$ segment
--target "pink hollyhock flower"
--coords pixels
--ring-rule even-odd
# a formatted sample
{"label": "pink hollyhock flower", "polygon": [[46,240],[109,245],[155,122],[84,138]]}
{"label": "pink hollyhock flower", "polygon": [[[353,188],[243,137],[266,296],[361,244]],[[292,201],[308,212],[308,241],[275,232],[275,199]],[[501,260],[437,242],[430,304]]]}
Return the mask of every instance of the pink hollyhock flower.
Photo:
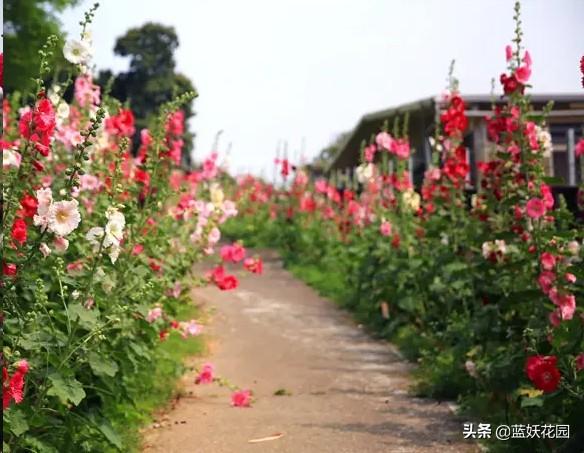
{"label": "pink hollyhock flower", "polygon": [[202,331],[202,327],[194,320],[189,320],[191,321],[180,323],[180,325],[182,332],[182,338],[186,338],[190,336],[195,336],[199,335]]}
{"label": "pink hollyhock flower", "polygon": [[584,369],[584,353],[580,353],[576,358],[575,362],[577,370],[580,371]]}
{"label": "pink hollyhock flower", "polygon": [[575,153],[576,157],[584,156],[584,138],[579,140],[575,147]]}
{"label": "pink hollyhock flower", "polygon": [[237,407],[250,407],[251,403],[251,390],[239,390],[232,393],[231,398],[231,402],[232,406]]}
{"label": "pink hollyhock flower", "polygon": [[513,56],[513,51],[511,45],[507,45],[505,48],[506,61],[508,62],[511,61],[511,60]]}
{"label": "pink hollyhock flower", "polygon": [[555,310],[549,313],[549,318],[550,324],[554,327],[558,327],[561,323],[561,319],[560,315],[559,310]]}
{"label": "pink hollyhock flower", "polygon": [[382,132],[377,135],[375,140],[377,145],[379,149],[383,149],[387,151],[390,151],[392,146],[393,141],[394,141],[390,134],[386,132]]}
{"label": "pink hollyhock flower", "polygon": [[556,259],[552,254],[548,252],[545,252],[541,254],[540,259],[540,263],[543,269],[547,271],[549,271],[553,270],[556,264]]}
{"label": "pink hollyhock flower", "polygon": [[315,184],[315,188],[317,192],[323,194],[327,193],[328,189],[328,185],[326,180],[324,179],[318,179]]}
{"label": "pink hollyhock flower", "polygon": [[201,370],[198,376],[196,377],[195,382],[197,384],[209,384],[213,382],[214,378],[214,365],[210,363],[207,363],[203,365]]}
{"label": "pink hollyhock flower", "polygon": [[141,254],[144,250],[144,246],[141,244],[137,244],[133,247],[132,251],[132,255],[136,256],[137,255]]}
{"label": "pink hollyhock flower", "polygon": [[381,223],[380,228],[380,233],[384,236],[389,237],[387,236],[391,236],[392,232],[392,227],[391,223],[385,220],[384,219]]}
{"label": "pink hollyhock flower", "polygon": [[83,307],[89,310],[94,306],[95,302],[96,301],[92,298],[89,298],[84,302]]}
{"label": "pink hollyhock flower", "polygon": [[260,257],[254,258],[249,257],[244,260],[244,268],[253,273],[260,274],[262,274],[263,270],[263,263]]}
{"label": "pink hollyhock flower", "polygon": [[221,257],[224,262],[231,262],[236,263],[242,261],[245,257],[246,252],[244,247],[237,243],[231,245],[226,245],[221,248],[220,253]]}
{"label": "pink hollyhock flower", "polygon": [[576,309],[576,305],[575,296],[571,294],[562,296],[560,301],[561,305],[559,307],[560,312],[562,320],[572,320]]}
{"label": "pink hollyhock flower", "polygon": [[69,245],[69,241],[62,237],[58,236],[53,240],[53,245],[57,253],[63,253],[67,250]]}
{"label": "pink hollyhock flower", "polygon": [[542,271],[539,276],[538,278],[538,282],[540,287],[544,293],[544,294],[548,294],[552,287],[554,282],[555,282],[556,276],[553,272],[549,271]]}
{"label": "pink hollyhock flower", "polygon": [[542,184],[540,188],[540,192],[543,198],[543,201],[545,206],[548,210],[553,208],[555,202],[551,189],[548,185],[544,184]]}
{"label": "pink hollyhock flower", "polygon": [[162,316],[163,312],[161,307],[155,307],[149,311],[146,318],[147,322],[152,323],[154,322]]}
{"label": "pink hollyhock flower", "polygon": [[576,283],[577,279],[575,275],[571,273],[565,273],[564,277],[567,282],[572,284]]}
{"label": "pink hollyhock flower", "polygon": [[407,140],[403,139],[397,139],[392,142],[391,152],[401,159],[407,159],[410,154],[410,146]]}
{"label": "pink hollyhock flower", "polygon": [[538,219],[545,215],[546,209],[544,201],[540,198],[534,197],[527,202],[526,207],[526,211],[528,216],[534,219]]}
{"label": "pink hollyhock flower", "polygon": [[375,145],[370,145],[364,148],[364,157],[367,162],[373,162],[375,156],[376,150],[377,152]]}
{"label": "pink hollyhock flower", "polygon": [[210,246],[214,245],[219,241],[221,237],[221,233],[219,229],[215,227],[213,227],[209,233],[208,236],[208,242]]}
{"label": "pink hollyhock flower", "polygon": [[48,220],[48,230],[59,236],[65,236],[69,234],[78,227],[81,220],[81,217],[78,208],[78,204],[77,200],[65,200],[53,203],[49,210]]}
{"label": "pink hollyhock flower", "polygon": [[39,249],[39,250],[43,256],[44,257],[46,258],[47,257],[51,254],[51,250],[47,244],[43,242],[43,243],[40,244]]}

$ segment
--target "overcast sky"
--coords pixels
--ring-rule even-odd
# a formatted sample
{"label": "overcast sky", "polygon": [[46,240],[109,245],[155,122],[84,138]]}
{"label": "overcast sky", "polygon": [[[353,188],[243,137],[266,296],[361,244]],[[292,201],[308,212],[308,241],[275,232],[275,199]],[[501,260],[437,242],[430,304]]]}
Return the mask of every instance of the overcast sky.
{"label": "overcast sky", "polygon": [[[363,114],[438,94],[443,90],[450,60],[456,58],[456,73],[463,93],[489,93],[491,77],[497,77],[505,68],[504,47],[513,37],[513,0],[137,0],[102,0],[93,27],[97,68],[126,69],[127,61],[113,55],[114,40],[129,28],[151,21],[174,26],[181,42],[176,57],[178,70],[193,79],[200,95],[195,102],[196,115],[190,126],[197,134],[195,158],[199,159],[209,151],[218,130],[224,130],[219,147],[223,152],[232,144],[230,162],[232,171],[270,174],[278,140],[287,140],[290,157],[299,156],[304,142],[306,159],[314,156],[339,133],[353,128]],[[582,24],[584,17],[584,0],[523,0],[524,43],[532,54],[534,92],[580,92],[579,60],[584,51]],[[61,17],[66,31],[75,36],[79,31],[78,22],[94,0],[82,0],[78,7],[66,11]]]}

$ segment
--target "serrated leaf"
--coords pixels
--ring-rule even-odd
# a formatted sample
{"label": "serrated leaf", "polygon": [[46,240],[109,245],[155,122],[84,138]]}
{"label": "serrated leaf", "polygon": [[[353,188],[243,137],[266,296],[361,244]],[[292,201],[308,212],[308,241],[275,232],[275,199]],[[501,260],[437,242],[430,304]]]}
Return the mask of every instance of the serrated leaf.
{"label": "serrated leaf", "polygon": [[24,412],[17,408],[13,407],[8,411],[6,412],[6,416],[10,431],[17,437],[29,430],[29,426],[25,416]]}
{"label": "serrated leaf", "polygon": [[54,371],[53,373],[49,374],[48,378],[51,383],[51,386],[46,394],[58,397],[63,404],[70,402],[75,405],[77,405],[85,398],[86,394],[81,383],[71,376],[64,376]]}
{"label": "serrated leaf", "polygon": [[109,360],[105,358],[101,355],[95,352],[91,352],[88,357],[89,363],[94,373],[99,376],[107,376],[112,377],[116,374],[118,370],[118,366],[116,362]]}
{"label": "serrated leaf", "polygon": [[68,307],[69,314],[73,320],[78,320],[81,326],[89,330],[93,329],[97,325],[99,321],[99,312],[95,309],[87,309],[80,304],[70,304]]}

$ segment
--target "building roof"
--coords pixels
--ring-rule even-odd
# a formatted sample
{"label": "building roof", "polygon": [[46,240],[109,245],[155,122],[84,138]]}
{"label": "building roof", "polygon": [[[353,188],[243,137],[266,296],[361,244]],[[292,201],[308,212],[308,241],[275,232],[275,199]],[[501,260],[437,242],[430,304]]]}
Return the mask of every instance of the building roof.
{"label": "building roof", "polygon": [[[355,161],[359,160],[358,154],[363,140],[368,140],[374,134],[378,133],[384,122],[407,113],[411,116],[416,115],[422,127],[433,127],[438,117],[442,103],[439,95],[422,99],[417,101],[370,113],[364,115],[342,145],[340,150],[335,159],[329,166],[327,170],[346,168],[353,165]],[[540,110],[550,101],[555,102],[550,117],[576,116],[584,121],[584,94],[576,93],[540,93],[530,95],[532,104],[536,110]],[[483,117],[490,113],[492,104],[504,103],[508,101],[505,98],[483,94],[462,94],[466,107],[466,113],[468,117]]]}

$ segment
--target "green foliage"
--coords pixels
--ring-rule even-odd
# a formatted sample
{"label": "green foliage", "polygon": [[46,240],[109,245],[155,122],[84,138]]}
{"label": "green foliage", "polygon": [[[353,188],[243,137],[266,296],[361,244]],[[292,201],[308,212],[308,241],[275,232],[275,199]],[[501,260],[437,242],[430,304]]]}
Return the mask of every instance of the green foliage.
{"label": "green foliage", "polygon": [[[4,89],[6,93],[12,93],[16,91],[26,92],[34,88],[33,78],[37,76],[40,62],[38,50],[42,48],[49,36],[54,35],[60,37],[61,48],[63,41],[63,37],[60,29],[60,25],[55,13],[59,12],[66,8],[77,4],[79,0],[4,0],[4,38],[3,45],[5,50],[4,69]],[[57,51],[50,62],[53,67],[63,66],[65,62],[63,54]]]}

